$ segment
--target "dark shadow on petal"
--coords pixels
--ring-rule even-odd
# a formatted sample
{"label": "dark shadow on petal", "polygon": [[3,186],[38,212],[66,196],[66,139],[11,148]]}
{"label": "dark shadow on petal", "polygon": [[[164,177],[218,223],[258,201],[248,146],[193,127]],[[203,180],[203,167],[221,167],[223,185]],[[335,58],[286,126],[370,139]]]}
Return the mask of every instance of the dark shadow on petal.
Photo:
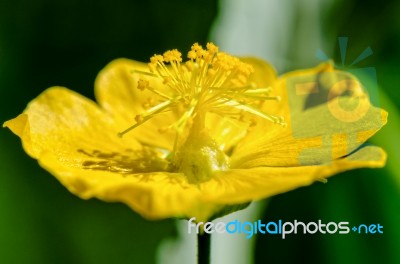
{"label": "dark shadow on petal", "polygon": [[83,169],[94,170],[101,170],[119,173],[122,174],[131,174],[167,171],[169,163],[166,159],[162,157],[162,153],[148,147],[144,147],[140,150],[127,149],[120,153],[116,152],[106,152],[98,150],[91,150],[79,149],[76,151],[88,157],[88,160],[83,160],[82,165]]}

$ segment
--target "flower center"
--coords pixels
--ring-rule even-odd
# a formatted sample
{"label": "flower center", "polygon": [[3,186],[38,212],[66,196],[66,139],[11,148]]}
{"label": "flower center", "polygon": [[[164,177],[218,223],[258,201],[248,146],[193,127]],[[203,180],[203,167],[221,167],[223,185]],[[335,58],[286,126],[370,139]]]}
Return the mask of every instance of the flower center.
{"label": "flower center", "polygon": [[[142,90],[149,90],[162,100],[157,104],[149,105],[145,111],[135,117],[136,124],[119,133],[120,137],[149,120],[156,115],[167,112],[178,114],[176,120],[167,126],[159,128],[159,132],[164,132],[168,130],[176,130],[176,136],[173,150],[170,156],[172,171],[183,172],[191,183],[197,183],[208,180],[215,171],[225,170],[229,168],[228,158],[218,145],[209,135],[205,126],[205,119],[207,112],[243,121],[245,112],[284,126],[283,118],[270,115],[263,112],[258,106],[265,100],[280,100],[279,97],[270,96],[271,87],[259,87],[254,83],[249,82],[249,77],[254,71],[252,66],[231,55],[219,51],[217,46],[212,43],[207,44],[206,49],[195,43],[187,55],[188,60],[182,63],[182,54],[176,49],[167,51],[162,55],[155,55],[150,58],[149,71],[142,71],[134,70],[134,72],[141,74],[142,78],[138,80],[137,89]],[[154,88],[150,84],[149,78],[158,79],[163,83],[163,87]]]}
{"label": "flower center", "polygon": [[204,120],[201,114],[197,114],[194,120],[187,137],[182,145],[179,146],[169,167],[174,171],[182,172],[187,178],[189,183],[197,184],[209,180],[214,172],[228,170],[229,168],[229,158],[220,148],[216,142],[210,137],[208,132],[204,125]]}

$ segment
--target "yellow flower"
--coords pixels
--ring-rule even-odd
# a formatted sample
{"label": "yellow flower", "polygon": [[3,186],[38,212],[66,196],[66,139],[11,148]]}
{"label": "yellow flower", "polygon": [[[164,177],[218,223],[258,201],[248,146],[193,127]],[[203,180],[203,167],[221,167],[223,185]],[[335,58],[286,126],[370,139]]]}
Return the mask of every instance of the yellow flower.
{"label": "yellow flower", "polygon": [[219,51],[216,45],[209,43],[205,49],[197,44],[193,45],[184,63],[180,51],[173,50],[152,57],[149,64],[123,59],[115,60],[99,73],[95,85],[95,94],[98,104],[70,90],[60,87],[49,88],[31,102],[22,114],[3,124],[20,137],[25,151],[51,173],[71,192],[84,199],[95,197],[104,201],[125,203],[144,217],[151,219],[171,217],[196,217],[198,221],[209,219],[227,208],[235,210],[235,206],[304,186],[346,170],[364,167],[383,167],[387,156],[379,147],[361,145],[386,123],[387,113],[371,105],[367,96],[356,79],[348,74],[334,69],[330,63],[324,63],[313,69],[291,72],[278,78],[273,68],[264,61],[254,58],[237,58]]}

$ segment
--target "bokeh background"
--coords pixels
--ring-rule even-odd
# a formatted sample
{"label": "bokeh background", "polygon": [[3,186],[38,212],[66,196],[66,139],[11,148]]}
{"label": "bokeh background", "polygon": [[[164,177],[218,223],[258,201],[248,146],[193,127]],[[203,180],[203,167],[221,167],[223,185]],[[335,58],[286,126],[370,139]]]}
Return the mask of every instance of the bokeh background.
{"label": "bokeh background", "polygon": [[[230,52],[257,55],[272,61],[280,73],[301,67],[313,67],[321,60],[315,55],[319,48],[337,62],[341,61],[337,37],[349,37],[347,57],[350,63],[368,46],[373,50],[373,54],[353,67],[376,67],[379,90],[379,103],[389,114],[389,122],[371,142],[385,148],[389,156],[387,166],[382,169],[362,169],[344,173],[330,179],[327,185],[319,183],[274,197],[268,203],[261,203],[260,218],[273,220],[330,221],[348,221],[352,223],[380,224],[384,226],[384,235],[297,235],[284,240],[273,236],[259,236],[252,239],[251,255],[253,263],[296,263],[303,259],[310,263],[400,263],[400,113],[400,76],[399,72],[400,50],[400,1],[347,0],[262,1],[229,0],[211,1],[157,0],[143,1],[121,0],[110,1],[42,0],[0,0],[0,122],[16,117],[25,107],[27,103],[48,87],[56,85],[65,86],[93,99],[93,83],[98,71],[113,59],[123,57],[145,61],[152,55],[174,47],[186,52],[194,42],[204,43],[211,39]],[[147,221],[124,205],[104,203],[97,200],[83,201],[69,193],[59,182],[24,153],[18,138],[6,129],[0,129],[0,263],[161,263],[177,252],[164,250],[160,258],[160,244],[179,237],[175,220]]]}

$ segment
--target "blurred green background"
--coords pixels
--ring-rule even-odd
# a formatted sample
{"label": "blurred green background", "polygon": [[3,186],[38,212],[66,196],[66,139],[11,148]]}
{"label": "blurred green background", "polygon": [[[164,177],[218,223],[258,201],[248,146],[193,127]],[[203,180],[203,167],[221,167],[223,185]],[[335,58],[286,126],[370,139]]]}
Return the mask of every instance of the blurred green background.
{"label": "blurred green background", "polygon": [[[344,36],[349,37],[348,58],[354,59],[369,45],[375,53],[356,67],[374,66],[377,71],[377,79],[380,89],[380,106],[389,111],[389,122],[371,142],[386,148],[389,156],[386,168],[373,170],[362,169],[341,174],[330,179],[328,184],[316,184],[274,197],[263,211],[262,219],[314,221],[348,221],[352,223],[381,223],[384,227],[384,235],[333,235],[293,236],[285,240],[272,236],[260,236],[256,238],[254,263],[295,263],[304,258],[309,263],[400,263],[400,167],[400,94],[398,90],[400,83],[399,65],[400,57],[400,1],[390,0],[384,2],[351,0],[347,1],[330,1],[329,7],[324,1],[307,1],[323,7],[319,17],[321,50],[339,62],[340,58],[337,37]],[[224,10],[226,1],[218,2],[209,0],[193,2],[181,0],[164,1],[160,0],[140,1],[117,0],[113,1],[35,0],[0,0],[0,121],[3,122],[18,115],[30,101],[48,87],[56,85],[65,86],[93,99],[93,83],[98,71],[115,58],[123,57],[145,61],[153,54],[173,47],[185,51],[195,42],[205,43],[217,18]],[[72,195],[23,151],[19,139],[6,129],[1,129],[0,137],[0,263],[156,263],[157,248],[163,239],[178,236],[173,220],[151,222],[143,219],[124,205],[104,203],[96,200],[83,201]],[[309,18],[307,12],[296,0],[286,18],[292,24],[287,41],[288,51],[280,55],[286,63],[277,69],[281,72],[300,67],[310,67],[316,64],[314,38],[302,39],[297,27]],[[287,30],[276,23],[276,31]]]}

